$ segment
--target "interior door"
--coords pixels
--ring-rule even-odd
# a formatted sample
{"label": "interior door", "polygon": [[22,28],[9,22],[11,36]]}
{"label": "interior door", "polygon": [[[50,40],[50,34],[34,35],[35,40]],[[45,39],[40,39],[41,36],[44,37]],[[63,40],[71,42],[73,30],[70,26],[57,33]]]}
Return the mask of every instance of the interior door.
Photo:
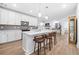
{"label": "interior door", "polygon": [[72,16],[70,17],[69,15],[68,20],[68,31],[69,33],[68,34],[69,38],[68,36],[69,43],[77,44],[76,43],[76,39],[77,41],[76,36],[77,38],[76,32],[77,34],[76,27],[77,26],[76,22],[77,18],[76,20],[76,16]]}

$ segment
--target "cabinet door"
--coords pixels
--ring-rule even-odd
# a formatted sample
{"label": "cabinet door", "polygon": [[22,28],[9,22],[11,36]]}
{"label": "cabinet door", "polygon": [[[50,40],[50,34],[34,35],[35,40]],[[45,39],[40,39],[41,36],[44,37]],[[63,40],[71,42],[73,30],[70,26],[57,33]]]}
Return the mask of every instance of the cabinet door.
{"label": "cabinet door", "polygon": [[17,19],[18,25],[21,25],[21,14],[18,14],[18,21]]}
{"label": "cabinet door", "polygon": [[21,21],[20,23],[21,19],[21,15],[19,13],[15,13],[15,24],[17,25],[21,25]]}
{"label": "cabinet door", "polygon": [[15,36],[16,34],[16,40],[20,40],[21,38],[21,30],[16,30]]}
{"label": "cabinet door", "polygon": [[13,25],[15,25],[15,13],[11,11],[9,11],[9,13],[8,24]]}
{"label": "cabinet door", "polygon": [[28,19],[26,15],[22,15],[22,21],[28,21]]}
{"label": "cabinet door", "polygon": [[1,13],[0,17],[1,19],[0,20],[0,24],[7,24],[8,18],[8,11],[3,9],[1,9],[0,13],[1,11],[0,15]]}
{"label": "cabinet door", "polygon": [[32,22],[30,16],[28,16],[29,25],[33,25],[31,24]]}
{"label": "cabinet door", "polygon": [[28,23],[29,19],[28,21],[28,16],[26,14],[24,18],[26,22],[27,21]]}
{"label": "cabinet door", "polygon": [[11,30],[7,31],[8,38],[7,36],[8,42],[15,41],[15,30]]}
{"label": "cabinet door", "polygon": [[1,23],[1,7],[0,9],[0,25]]}
{"label": "cabinet door", "polygon": [[32,20],[34,26],[37,26],[38,21],[36,20],[38,19],[33,17],[31,20]]}
{"label": "cabinet door", "polygon": [[37,26],[37,19],[33,17],[29,17],[29,25],[33,26]]}
{"label": "cabinet door", "polygon": [[0,31],[0,43],[4,43],[7,42],[7,31]]}
{"label": "cabinet door", "polygon": [[21,15],[21,21],[26,21],[24,19],[24,15]]}
{"label": "cabinet door", "polygon": [[22,15],[22,21],[27,21],[25,19],[25,15]]}

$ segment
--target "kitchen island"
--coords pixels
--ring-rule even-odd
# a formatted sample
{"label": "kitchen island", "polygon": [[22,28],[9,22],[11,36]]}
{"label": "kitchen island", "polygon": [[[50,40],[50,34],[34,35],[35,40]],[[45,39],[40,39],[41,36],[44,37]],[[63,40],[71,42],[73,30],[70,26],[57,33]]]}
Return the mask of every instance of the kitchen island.
{"label": "kitchen island", "polygon": [[26,31],[22,32],[22,37],[23,41],[22,39],[22,44],[23,50],[26,52],[24,53],[28,55],[33,53],[34,52],[34,48],[35,42],[33,41],[34,37],[34,36],[38,35],[45,34],[52,32],[56,32],[56,30],[33,30],[29,31]]}

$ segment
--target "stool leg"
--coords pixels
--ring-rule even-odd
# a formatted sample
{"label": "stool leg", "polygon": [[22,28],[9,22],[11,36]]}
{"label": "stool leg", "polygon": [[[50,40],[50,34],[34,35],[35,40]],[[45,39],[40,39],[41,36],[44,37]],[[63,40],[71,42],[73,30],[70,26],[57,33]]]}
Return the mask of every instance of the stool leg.
{"label": "stool leg", "polygon": [[51,50],[51,40],[49,38],[49,50]]}
{"label": "stool leg", "polygon": [[47,47],[48,40],[46,38],[46,45]]}
{"label": "stool leg", "polygon": [[56,37],[55,35],[54,37],[54,44],[55,46],[57,42]]}
{"label": "stool leg", "polygon": [[40,53],[41,51],[41,43],[39,43],[40,45]]}
{"label": "stool leg", "polygon": [[39,42],[38,44],[38,56],[39,54]]}
{"label": "stool leg", "polygon": [[36,47],[36,43],[35,41],[34,50],[34,54],[35,52]]}
{"label": "stool leg", "polygon": [[44,54],[46,54],[45,47],[45,40],[44,43]]}
{"label": "stool leg", "polygon": [[52,39],[52,37],[51,40],[51,47],[53,47],[52,42],[53,44]]}
{"label": "stool leg", "polygon": [[40,44],[40,52],[41,50],[41,42]]}

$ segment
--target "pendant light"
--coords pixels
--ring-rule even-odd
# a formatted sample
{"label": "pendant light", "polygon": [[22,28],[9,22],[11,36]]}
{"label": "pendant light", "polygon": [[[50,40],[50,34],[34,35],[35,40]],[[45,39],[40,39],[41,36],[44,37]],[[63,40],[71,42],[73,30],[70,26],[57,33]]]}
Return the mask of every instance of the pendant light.
{"label": "pendant light", "polygon": [[45,15],[47,16],[43,17],[47,20],[48,20],[47,12],[48,6],[46,6],[45,9]]}
{"label": "pendant light", "polygon": [[41,10],[40,12],[41,7],[41,3],[39,3],[39,8],[38,15],[39,19],[42,15]]}

